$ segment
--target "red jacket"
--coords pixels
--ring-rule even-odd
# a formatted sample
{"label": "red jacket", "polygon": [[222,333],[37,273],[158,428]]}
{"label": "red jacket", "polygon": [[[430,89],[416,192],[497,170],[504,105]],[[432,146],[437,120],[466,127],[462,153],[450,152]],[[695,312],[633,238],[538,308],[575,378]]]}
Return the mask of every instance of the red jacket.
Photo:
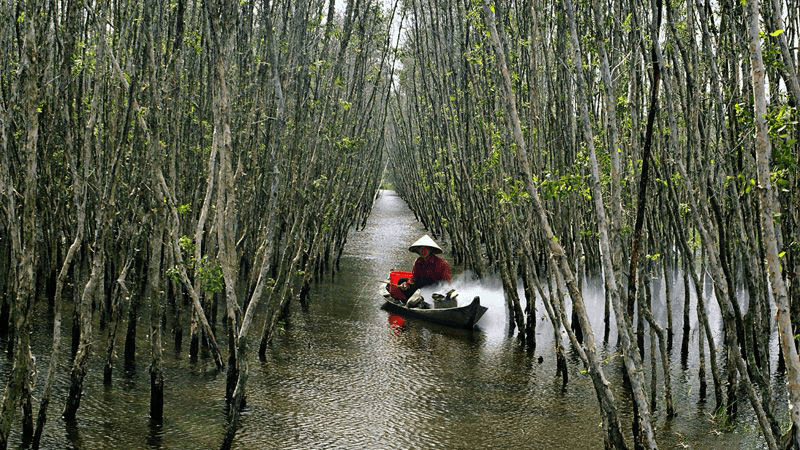
{"label": "red jacket", "polygon": [[416,288],[420,288],[443,280],[450,281],[451,277],[451,272],[449,264],[443,259],[431,253],[427,258],[419,257],[415,261],[412,272],[413,274],[410,284]]}

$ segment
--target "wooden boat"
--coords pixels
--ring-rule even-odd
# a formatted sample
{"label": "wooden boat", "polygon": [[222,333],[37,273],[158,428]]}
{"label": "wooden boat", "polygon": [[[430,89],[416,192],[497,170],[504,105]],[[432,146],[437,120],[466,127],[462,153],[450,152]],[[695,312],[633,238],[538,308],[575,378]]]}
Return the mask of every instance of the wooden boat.
{"label": "wooden boat", "polygon": [[478,296],[474,297],[471,303],[468,305],[449,308],[408,308],[400,301],[387,294],[384,296],[386,300],[383,308],[389,311],[439,324],[461,328],[472,328],[481,318],[488,308],[480,305],[480,300]]}

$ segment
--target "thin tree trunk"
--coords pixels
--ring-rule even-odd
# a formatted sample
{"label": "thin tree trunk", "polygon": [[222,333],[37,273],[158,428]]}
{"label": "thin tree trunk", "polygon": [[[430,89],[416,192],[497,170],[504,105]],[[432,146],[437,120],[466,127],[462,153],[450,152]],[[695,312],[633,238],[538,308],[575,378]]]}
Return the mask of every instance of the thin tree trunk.
{"label": "thin tree trunk", "polygon": [[[683,267],[684,295],[683,296],[683,320],[682,327],[681,350],[681,362],[685,368],[688,357],[691,327],[690,324],[691,316],[690,318],[691,294],[689,282],[688,265],[684,262]],[[701,332],[698,336],[702,336]]]}
{"label": "thin tree trunk", "polygon": [[[69,167],[73,182],[73,201],[76,217],[75,236],[67,251],[56,279],[53,301],[53,332],[49,365],[39,404],[38,416],[31,446],[35,450],[39,448],[43,429],[47,419],[47,414],[61,354],[62,329],[61,331],[63,290],[69,270],[73,263],[83,241],[85,233],[86,223],[87,189],[85,177],[80,175],[78,169],[78,158],[73,151],[67,151]],[[65,147],[72,150],[75,146],[73,129],[67,125],[65,132]],[[80,10],[76,4],[70,4],[67,11],[67,21],[75,20],[75,15]],[[69,125],[72,108],[62,108],[62,122]],[[72,66],[72,62],[69,58],[63,65],[62,77],[68,75]],[[68,42],[64,48],[73,49],[77,36],[67,36]],[[65,51],[71,53],[71,49]]]}
{"label": "thin tree trunk", "polygon": [[104,367],[104,385],[110,386],[112,382],[113,367],[116,359],[116,346],[118,331],[121,320],[120,298],[129,299],[130,294],[126,284],[126,280],[129,269],[133,262],[133,255],[128,254],[123,267],[115,283],[112,294],[112,302],[110,314],[110,321],[107,338],[106,347],[106,363]]}
{"label": "thin tree trunk", "polygon": [[237,221],[235,210],[236,202],[235,182],[232,165],[234,161],[231,132],[231,104],[227,79],[231,71],[228,60],[233,53],[236,27],[238,19],[238,3],[224,0],[217,2],[205,1],[204,5],[208,18],[212,59],[212,70],[211,77],[214,131],[212,145],[216,149],[219,159],[215,222],[218,245],[218,257],[224,278],[229,355],[227,368],[226,399],[231,401],[239,371],[237,350],[238,332],[238,316],[241,312],[237,297],[238,265],[239,261],[235,238]]}
{"label": "thin tree trunk", "polygon": [[556,267],[564,274],[573,302],[573,307],[577,309],[585,335],[585,345],[589,371],[594,383],[603,413],[604,423],[608,443],[616,448],[627,448],[622,436],[613,396],[606,381],[602,367],[596,357],[593,331],[584,305],[582,296],[576,286],[574,276],[565,257],[564,251],[552,231],[547,213],[542,203],[534,183],[518,113],[510,76],[505,60],[505,53],[495,23],[494,12],[488,1],[484,0],[483,9],[498,68],[502,76],[504,91],[504,101],[517,149],[517,158],[523,170],[525,186],[537,213]]}
{"label": "thin tree trunk", "polygon": [[556,301],[556,289],[554,279],[555,271],[551,270],[549,279],[549,295],[545,295],[537,279],[537,289],[539,292],[551,323],[553,325],[554,339],[554,345],[556,353],[556,378],[560,374],[562,378],[562,388],[565,388],[568,382],[568,369],[563,347],[561,343],[561,333],[562,325],[560,317],[555,311],[553,306]]}
{"label": "thin tree trunk", "polygon": [[[191,296],[195,312],[206,334],[206,338],[218,369],[224,367],[212,328],[207,320],[201,304],[199,294],[195,291],[186,271],[186,267],[183,261],[177,228],[179,222],[176,201],[168,188],[160,167],[155,169],[158,184],[167,203],[168,209],[172,216],[172,225],[170,229],[170,238],[180,277]],[[133,361],[135,353],[135,343],[136,317],[134,313],[138,308],[138,300],[134,297],[131,303],[126,341],[125,354],[126,365]],[[100,46],[108,55],[112,67],[112,71],[121,85],[127,90],[131,90],[131,86],[117,61],[104,39],[100,39]],[[133,96],[131,103],[132,110],[149,142],[155,142],[161,145],[159,141],[154,141],[142,110],[136,98]],[[101,19],[97,17],[97,12],[92,11],[95,15],[95,27],[98,28],[98,33],[102,33]]]}
{"label": "thin tree trunk", "polygon": [[[781,265],[773,216],[779,209],[775,203],[770,171],[771,144],[766,121],[767,115],[767,107],[765,93],[765,69],[762,56],[759,23],[759,14],[760,8],[758,0],[751,0],[748,4],[748,16],[749,46],[753,85],[754,105],[754,119],[756,126],[756,135],[755,148],[759,198],[762,205],[760,219],[766,253],[766,265],[772,290],[772,294],[777,311],[776,316],[780,344],[787,370],[787,380],[789,388],[790,414],[792,423],[793,447],[800,448],[800,364],[791,321],[789,298],[784,280],[781,274]],[[774,439],[766,425],[762,424],[762,430],[770,446],[776,446]]]}
{"label": "thin tree trunk", "polygon": [[161,267],[163,240],[162,241],[163,231],[162,220],[156,219],[154,226],[154,232],[150,236],[150,254],[148,266],[148,284],[146,297],[150,303],[150,327],[151,361],[149,370],[150,376],[150,420],[154,423],[159,424],[163,422],[164,402],[164,376],[162,364],[162,341],[161,337],[162,309],[162,298]]}
{"label": "thin tree trunk", "polygon": [[[658,337],[658,348],[660,351],[662,367],[664,375],[664,384],[665,406],[666,414],[668,418],[675,415],[674,405],[672,396],[671,375],[670,370],[671,366],[670,359],[670,354],[668,348],[668,332],[657,323],[651,311],[651,299],[649,278],[645,277],[644,282],[646,292],[645,293],[648,298],[648,304],[643,309],[643,313],[651,328],[651,357],[653,361],[653,373],[655,374],[656,349],[655,338]],[[656,385],[655,379],[651,386],[651,390]],[[651,402],[655,405],[655,400]]]}
{"label": "thin tree trunk", "polygon": [[[164,401],[164,376],[162,364],[162,349],[163,285],[161,277],[164,227],[163,202],[159,195],[152,195],[151,208],[156,212],[149,244],[149,260],[147,270],[147,285],[145,298],[150,302],[150,335],[151,361],[149,369],[150,377],[150,419],[152,423],[159,424],[163,423]],[[145,69],[149,82],[149,102],[151,111],[162,111],[160,81],[156,76],[156,47],[158,43],[155,36],[159,32],[157,23],[151,18],[158,6],[156,1],[145,2],[143,14],[143,29],[145,36]],[[149,176],[152,193],[162,192],[166,196],[170,192],[163,177],[162,164],[162,154],[161,127],[158,116],[150,115],[153,126],[150,130],[149,151]]]}
{"label": "thin tree trunk", "polygon": [[[747,366],[740,351],[736,335],[736,323],[735,316],[728,292],[728,287],[719,260],[718,251],[713,245],[714,241],[700,215],[700,210],[707,216],[708,214],[704,206],[699,204],[696,198],[690,196],[692,204],[691,211],[709,258],[709,267],[715,286],[715,293],[722,312],[725,326],[725,340],[731,363],[735,365],[736,370],[749,399],[760,425],[769,449],[777,449],[776,438],[772,433],[771,424],[759,398],[755,392],[749,376]],[[684,167],[679,163],[678,168],[687,185],[690,192],[695,192],[692,184]]]}
{"label": "thin tree trunk", "polygon": [[[73,361],[70,373],[70,387],[64,410],[62,414],[63,418],[68,421],[74,421],[83,393],[83,383],[89,360],[93,338],[92,319],[92,302],[97,298],[104,283],[105,247],[101,230],[97,229],[95,233],[95,237],[93,245],[92,269],[90,277],[83,291],[78,305],[80,320],[80,337],[78,349]],[[98,227],[102,229],[102,224],[98,222]]]}
{"label": "thin tree trunk", "polygon": [[[628,325],[618,292],[613,263],[611,259],[612,252],[608,232],[607,218],[601,190],[599,169],[594,148],[594,138],[589,119],[583,70],[581,65],[582,57],[576,27],[572,2],[567,0],[566,4],[568,19],[570,23],[570,33],[576,67],[578,100],[585,145],[588,147],[593,180],[592,185],[595,213],[597,218],[604,272],[615,312],[624,361],[630,383],[639,420],[634,426],[640,430],[644,443],[650,448],[657,448],[649,411],[644,391],[640,359],[631,342]],[[635,280],[636,265],[634,263],[636,256],[632,254],[630,277]],[[653,98],[657,95],[657,88],[654,88]]]}
{"label": "thin tree trunk", "polygon": [[[32,403],[33,379],[36,369],[30,346],[32,312],[35,301],[34,294],[36,281],[34,272],[37,259],[35,232],[37,228],[36,201],[38,189],[38,159],[39,121],[37,113],[39,94],[36,67],[37,57],[35,20],[27,20],[22,25],[22,51],[20,80],[24,99],[20,101],[24,112],[24,135],[23,154],[26,161],[25,165],[24,210],[19,212],[15,198],[17,193],[12,183],[9,168],[6,111],[0,109],[0,146],[3,155],[0,166],[0,185],[7,201],[5,208],[13,263],[17,268],[15,273],[17,281],[16,294],[12,312],[14,336],[13,364],[3,395],[0,410],[0,449],[7,448],[12,423],[17,405],[21,404],[23,409],[22,438],[24,446],[32,439],[33,433]],[[35,5],[26,12],[34,16],[40,12]],[[22,214],[22,223],[19,222],[18,214]]]}

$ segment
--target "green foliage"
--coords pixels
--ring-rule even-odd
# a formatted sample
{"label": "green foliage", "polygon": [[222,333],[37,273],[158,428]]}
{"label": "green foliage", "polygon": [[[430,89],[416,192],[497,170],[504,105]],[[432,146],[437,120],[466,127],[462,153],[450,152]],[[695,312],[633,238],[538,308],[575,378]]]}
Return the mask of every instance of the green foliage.
{"label": "green foliage", "polygon": [[576,194],[588,200],[591,200],[591,195],[590,188],[587,182],[587,176],[574,173],[569,173],[561,175],[554,173],[547,172],[544,177],[544,180],[538,184],[544,198],[562,198],[563,196]]}
{"label": "green foliage", "polygon": [[319,60],[315,61],[308,66],[309,76],[313,78],[317,77],[320,74],[328,70],[332,65],[332,61],[325,59],[327,60]]}
{"label": "green foliage", "polygon": [[224,280],[220,264],[215,260],[210,260],[206,254],[199,261],[195,261],[195,277],[200,280],[200,285],[206,293],[218,293],[224,291]]}
{"label": "green foliage", "polygon": [[326,185],[328,181],[328,177],[327,176],[323,174],[318,178],[312,181],[312,186],[316,189],[318,189]]}
{"label": "green foliage", "polygon": [[348,136],[344,136],[339,140],[334,143],[335,147],[339,152],[346,153],[351,153],[355,151],[359,150],[365,146],[365,141],[361,138],[352,138]]}
{"label": "green foliage", "polygon": [[649,254],[645,255],[645,258],[650,261],[655,262],[659,261],[661,259],[662,255],[660,253],[657,253],[653,254]]}
{"label": "green foliage", "polygon": [[78,77],[82,72],[87,71],[94,74],[96,65],[96,47],[92,46],[87,47],[86,42],[81,41],[76,44],[75,54],[72,57],[71,75],[74,77]]}
{"label": "green foliage", "polygon": [[767,68],[782,70],[785,70],[785,64],[782,57],[779,44],[779,37],[785,30],[777,30],[768,34],[760,32],[762,43],[762,54],[764,63]]}
{"label": "green foliage", "polygon": [[[192,271],[196,280],[199,281],[199,286],[206,292],[210,294],[222,292],[224,289],[224,279],[220,265],[216,260],[210,259],[206,254],[198,260],[194,257],[195,244],[191,238],[185,235],[180,237],[178,243],[184,257],[183,270]],[[181,283],[181,267],[175,266],[166,270],[166,274],[177,283]]]}
{"label": "green foliage", "polygon": [[[789,191],[793,174],[797,173],[798,167],[798,161],[796,153],[797,139],[794,133],[798,126],[797,108],[786,104],[781,104],[767,113],[765,117],[772,146],[772,158],[770,162],[771,180],[778,190]],[[734,105],[738,122],[747,133],[751,135],[755,133],[755,126],[753,116],[748,104],[738,103]],[[756,186],[756,181],[751,178],[748,185],[744,187],[744,193],[750,193],[752,188]],[[742,181],[743,174],[738,174],[737,179]]]}
{"label": "green foliage", "polygon": [[628,14],[623,22],[622,21],[621,27],[623,31],[628,32],[632,31],[633,27],[632,25],[633,21],[633,13],[628,13]]}
{"label": "green foliage", "polygon": [[790,187],[793,175],[798,172],[797,140],[793,131],[798,129],[797,108],[783,103],[775,113],[767,114],[766,119],[773,148],[771,164],[771,178],[777,189],[788,191]]}
{"label": "green foliage", "polygon": [[[713,419],[714,423],[717,425],[718,429],[724,432],[733,432],[736,428],[736,422],[729,414],[728,416],[726,408],[724,405],[717,409],[714,414]],[[730,400],[733,402],[737,402],[737,400]]]}
{"label": "green foliage", "polygon": [[195,246],[193,241],[189,236],[184,235],[179,238],[179,245],[182,251],[190,256],[195,252]]}
{"label": "green foliage", "polygon": [[192,49],[198,55],[202,54],[203,50],[202,36],[199,30],[191,30],[185,33],[184,32],[183,42],[185,46]]}
{"label": "green foliage", "polygon": [[505,205],[509,204],[517,206],[528,201],[529,199],[529,195],[526,189],[525,183],[522,181],[509,176],[504,178],[505,187],[500,189],[497,193],[497,196],[501,205]]}

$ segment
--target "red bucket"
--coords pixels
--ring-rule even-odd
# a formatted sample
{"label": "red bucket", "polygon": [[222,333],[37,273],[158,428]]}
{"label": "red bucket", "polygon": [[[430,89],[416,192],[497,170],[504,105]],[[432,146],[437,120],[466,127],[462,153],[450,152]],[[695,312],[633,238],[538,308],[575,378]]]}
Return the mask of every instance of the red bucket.
{"label": "red bucket", "polygon": [[392,297],[398,299],[406,299],[405,295],[403,291],[399,289],[398,285],[404,282],[412,280],[412,273],[410,272],[392,271],[394,272],[390,272],[390,281],[389,292]]}

